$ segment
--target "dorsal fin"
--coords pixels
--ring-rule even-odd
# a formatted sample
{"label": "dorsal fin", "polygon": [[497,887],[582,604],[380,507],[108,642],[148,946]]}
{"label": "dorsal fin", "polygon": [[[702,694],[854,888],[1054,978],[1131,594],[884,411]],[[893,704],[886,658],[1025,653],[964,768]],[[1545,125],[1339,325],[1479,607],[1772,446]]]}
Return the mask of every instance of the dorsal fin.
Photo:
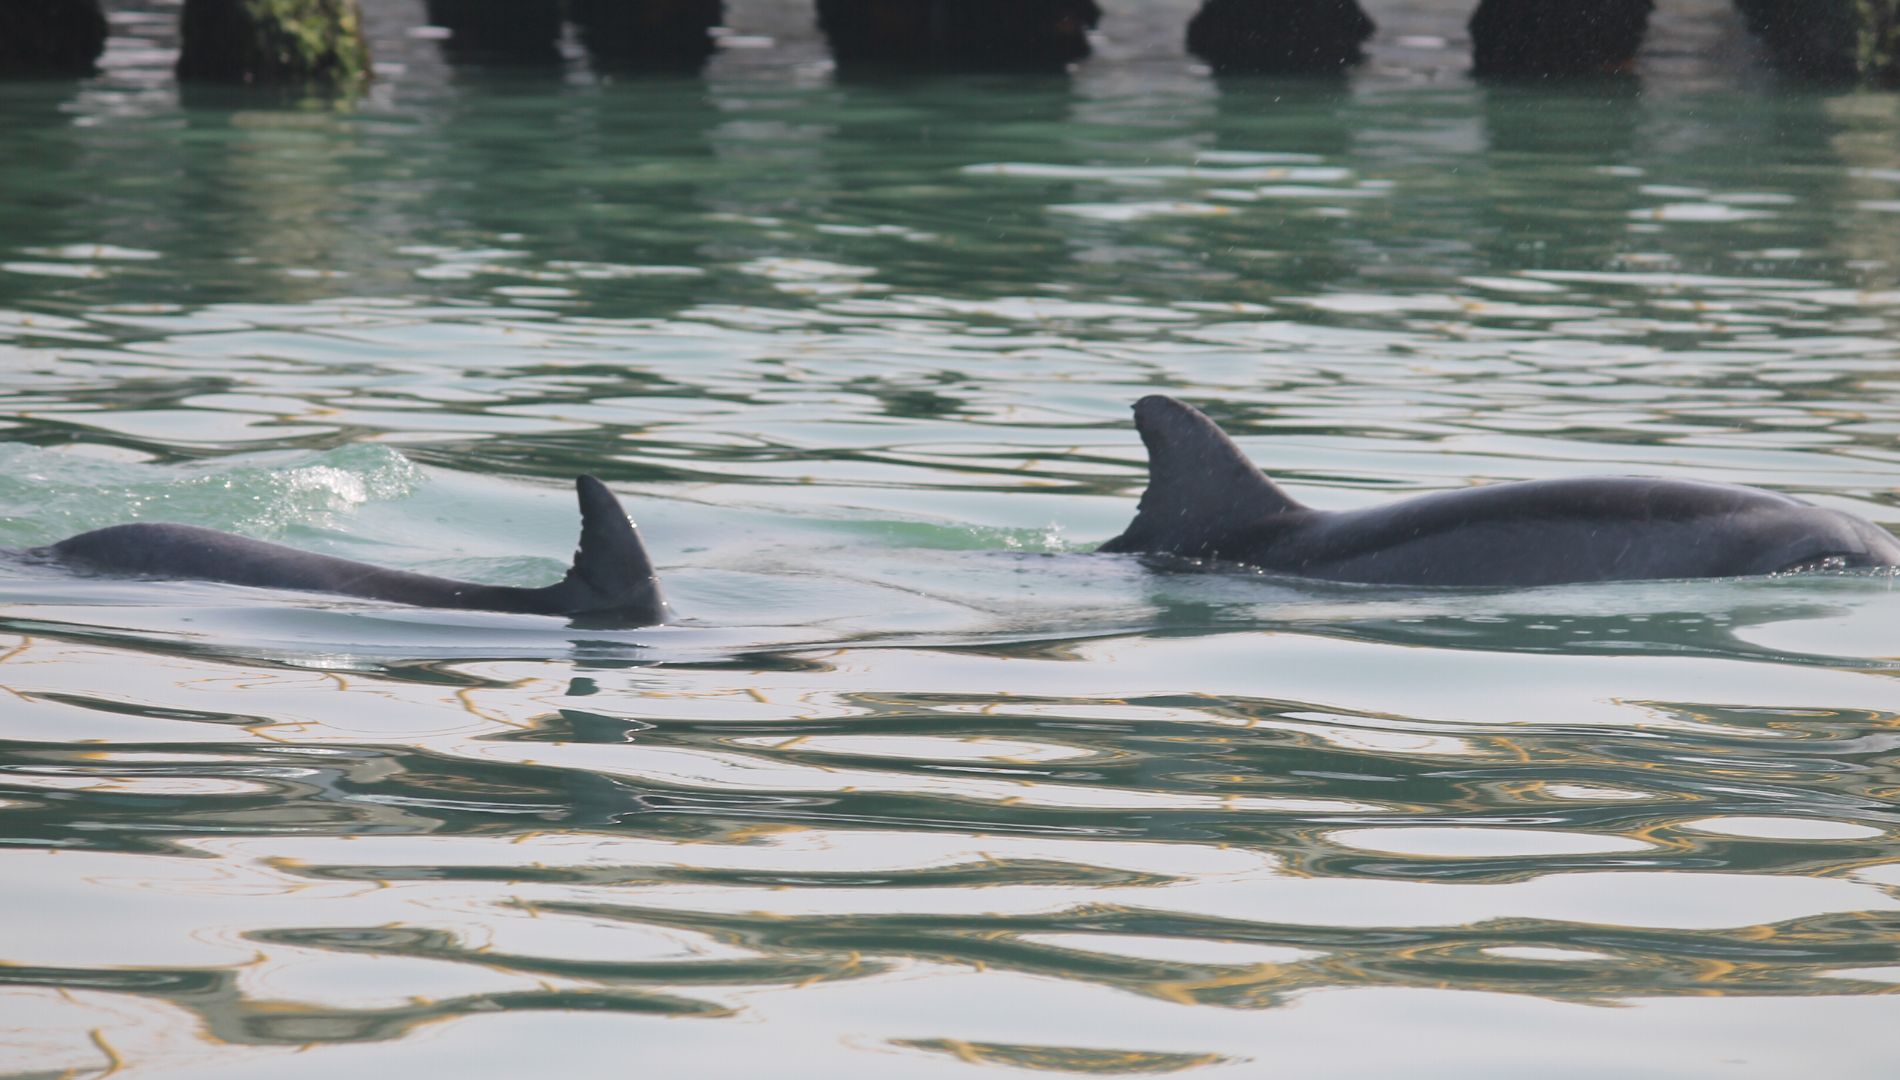
{"label": "dorsal fin", "polygon": [[1275,514],[1305,509],[1265,476],[1215,423],[1192,406],[1166,395],[1149,395],[1134,405],[1137,428],[1148,451],[1150,480],[1128,530],[1098,549],[1105,552],[1161,552],[1194,556],[1215,555],[1219,540],[1240,527]]}
{"label": "dorsal fin", "polygon": [[654,569],[635,527],[612,492],[594,476],[582,475],[575,481],[582,521],[579,544],[572,566],[561,584],[552,587],[562,591],[562,602],[574,613],[651,610],[653,624],[665,621],[671,613],[662,596]]}

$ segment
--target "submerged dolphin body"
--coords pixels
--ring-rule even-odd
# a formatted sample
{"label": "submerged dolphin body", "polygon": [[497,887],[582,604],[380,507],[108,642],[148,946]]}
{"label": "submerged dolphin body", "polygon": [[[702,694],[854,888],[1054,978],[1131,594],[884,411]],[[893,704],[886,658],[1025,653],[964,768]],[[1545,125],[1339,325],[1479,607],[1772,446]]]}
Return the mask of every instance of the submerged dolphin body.
{"label": "submerged dolphin body", "polygon": [[485,585],[396,570],[308,552],[206,528],[183,525],[135,523],[94,530],[26,553],[29,557],[83,571],[111,575],[203,580],[270,588],[329,593],[426,607],[570,616],[630,626],[658,625],[672,616],[636,530],[614,495],[594,476],[580,476],[576,484],[582,518],[580,542],[571,567],[561,582],[542,588]]}
{"label": "submerged dolphin body", "polygon": [[1514,482],[1425,495],[1361,510],[1329,512],[1301,506],[1259,471],[1219,427],[1196,409],[1170,397],[1154,394],[1134,405],[1137,426],[1150,456],[1150,483],[1126,532],[1098,548],[1101,552],[1158,553],[1234,562],[1280,573],[1337,581],[1384,584],[1523,587],[1591,581],[1746,576],[1806,569],[1900,566],[1900,540],[1872,522],[1772,492],[1742,486],[1636,477],[1604,477]]}

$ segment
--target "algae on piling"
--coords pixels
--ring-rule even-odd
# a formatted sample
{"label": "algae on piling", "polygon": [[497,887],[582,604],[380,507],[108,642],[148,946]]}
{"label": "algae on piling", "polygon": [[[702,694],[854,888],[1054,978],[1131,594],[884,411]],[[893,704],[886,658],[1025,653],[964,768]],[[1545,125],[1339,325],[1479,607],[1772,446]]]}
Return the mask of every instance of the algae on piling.
{"label": "algae on piling", "polygon": [[368,78],[372,69],[356,0],[185,0],[181,28],[182,47],[176,71],[180,80],[273,85],[306,84],[345,86]]}

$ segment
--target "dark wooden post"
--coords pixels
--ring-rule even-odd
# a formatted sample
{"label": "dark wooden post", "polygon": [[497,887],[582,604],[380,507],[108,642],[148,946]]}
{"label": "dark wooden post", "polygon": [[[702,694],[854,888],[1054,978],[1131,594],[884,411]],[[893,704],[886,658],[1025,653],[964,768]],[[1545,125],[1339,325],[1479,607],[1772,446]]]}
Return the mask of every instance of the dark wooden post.
{"label": "dark wooden post", "polygon": [[717,46],[711,31],[724,21],[724,0],[569,0],[570,15],[579,29],[583,44],[597,69],[696,69],[705,63]]}
{"label": "dark wooden post", "polygon": [[1373,35],[1375,25],[1354,0],[1207,0],[1187,25],[1187,47],[1191,53],[1208,63],[1217,73],[1240,72],[1265,73],[1335,73],[1363,59],[1362,44]]}
{"label": "dark wooden post", "polygon": [[0,0],[0,77],[23,75],[85,75],[93,73],[107,37],[107,24],[98,0]]}
{"label": "dark wooden post", "polygon": [[1900,0],[1735,0],[1752,30],[1760,35],[1775,65],[1788,73],[1831,81],[1861,80],[1892,83],[1900,76]]}
{"label": "dark wooden post", "polygon": [[1086,32],[1097,24],[1102,13],[1094,0],[817,0],[818,21],[840,68],[885,68],[893,70],[921,67],[984,70],[1058,70],[1091,54]]}
{"label": "dark wooden post", "polygon": [[1581,76],[1628,72],[1645,35],[1654,0],[1482,0],[1468,24],[1473,43],[1473,70],[1476,75],[1507,78]]}
{"label": "dark wooden post", "polygon": [[450,36],[442,43],[444,56],[453,63],[493,63],[515,65],[552,65],[561,63],[562,0],[427,0],[425,8],[430,23],[448,30]]}
{"label": "dark wooden post", "polygon": [[314,84],[337,86],[358,82],[370,77],[370,61],[355,0],[185,0],[181,26],[182,49],[176,70],[180,80],[275,85]]}

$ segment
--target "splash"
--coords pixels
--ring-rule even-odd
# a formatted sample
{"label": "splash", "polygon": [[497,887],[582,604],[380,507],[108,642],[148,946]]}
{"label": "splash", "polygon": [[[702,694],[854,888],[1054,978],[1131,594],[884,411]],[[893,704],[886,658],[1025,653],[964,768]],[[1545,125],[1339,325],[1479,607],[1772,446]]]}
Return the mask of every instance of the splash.
{"label": "splash", "polygon": [[414,490],[421,480],[421,470],[395,450],[379,446],[355,446],[327,452],[308,465],[265,470],[243,469],[208,480],[224,490],[247,492],[257,511],[238,519],[232,527],[248,533],[275,534],[297,525],[332,526],[365,503],[401,498]]}
{"label": "splash", "polygon": [[0,546],[23,546],[51,541],[73,533],[129,521],[170,521],[219,528],[270,538],[298,526],[331,527],[366,503],[405,497],[422,484],[422,470],[394,449],[371,443],[305,454],[246,456],[183,465],[154,463],[129,455],[106,456],[15,444],[0,444]]}

